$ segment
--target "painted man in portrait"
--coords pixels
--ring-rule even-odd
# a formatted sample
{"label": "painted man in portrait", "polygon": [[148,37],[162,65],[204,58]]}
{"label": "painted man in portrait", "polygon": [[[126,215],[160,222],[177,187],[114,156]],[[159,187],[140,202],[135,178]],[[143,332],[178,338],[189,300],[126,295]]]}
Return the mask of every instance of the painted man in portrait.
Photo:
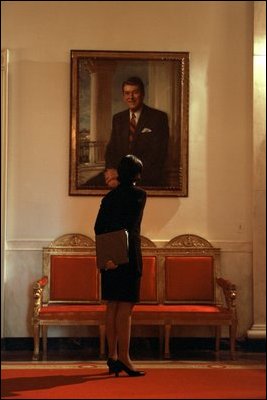
{"label": "painted man in portrait", "polygon": [[145,91],[143,81],[138,77],[130,77],[122,83],[122,90],[123,100],[129,109],[116,113],[113,117],[111,135],[105,151],[105,171],[95,177],[88,180],[83,186],[102,186],[115,187],[117,184],[117,166],[122,157],[128,154],[133,154],[143,161],[143,167],[142,180],[138,183],[142,186],[155,188],[164,186],[166,181],[166,165],[168,149],[169,133],[168,117],[166,113],[157,109],[149,107],[144,103]]}

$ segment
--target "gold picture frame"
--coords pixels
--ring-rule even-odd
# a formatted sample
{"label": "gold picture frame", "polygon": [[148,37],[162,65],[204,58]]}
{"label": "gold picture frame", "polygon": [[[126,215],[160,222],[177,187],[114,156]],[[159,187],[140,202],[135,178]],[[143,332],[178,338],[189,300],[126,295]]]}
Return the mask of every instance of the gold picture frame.
{"label": "gold picture frame", "polygon": [[[166,158],[166,178],[163,185],[143,186],[149,196],[165,196],[188,197],[188,162],[189,108],[189,52],[148,52],[71,50],[71,65],[70,146],[69,195],[88,196],[92,195],[103,196],[111,189],[97,177],[104,174],[105,167],[105,155],[106,147],[111,135],[113,115],[127,108],[122,101],[122,82],[132,76],[139,76],[144,83],[145,91],[144,101],[149,107],[158,109],[167,115],[169,130],[168,152]],[[142,132],[154,133],[149,128],[144,128]]]}

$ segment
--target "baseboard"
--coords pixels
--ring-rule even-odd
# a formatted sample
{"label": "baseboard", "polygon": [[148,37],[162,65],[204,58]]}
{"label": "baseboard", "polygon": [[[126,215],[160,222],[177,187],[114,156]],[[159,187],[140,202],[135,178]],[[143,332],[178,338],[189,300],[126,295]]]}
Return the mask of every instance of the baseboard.
{"label": "baseboard", "polygon": [[[85,348],[93,348],[98,349],[99,345],[99,339],[96,337],[85,338],[87,337],[72,337],[74,338],[63,337],[57,338],[51,336],[48,340],[49,349],[54,350],[81,350]],[[190,338],[173,337],[170,341],[171,348],[177,351],[183,350],[197,351],[210,350],[214,350],[214,338],[196,338],[198,337]],[[1,351],[33,351],[33,339],[29,337],[24,338],[1,338]],[[236,346],[237,351],[252,352],[266,352],[266,339],[237,339]],[[158,350],[158,339],[154,337],[149,338],[145,337],[140,338],[136,337],[132,337],[131,342],[131,346],[133,350],[137,349],[143,346],[152,350]],[[229,339],[226,338],[221,340],[221,350],[229,350]]]}

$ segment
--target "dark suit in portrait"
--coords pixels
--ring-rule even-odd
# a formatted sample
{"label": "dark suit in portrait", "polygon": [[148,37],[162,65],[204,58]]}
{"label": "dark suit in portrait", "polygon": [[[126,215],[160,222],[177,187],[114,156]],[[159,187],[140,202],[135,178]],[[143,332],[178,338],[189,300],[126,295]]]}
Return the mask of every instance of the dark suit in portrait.
{"label": "dark suit in portrait", "polygon": [[166,113],[157,109],[148,106],[143,103],[145,92],[143,81],[138,77],[131,77],[122,83],[122,91],[123,99],[128,109],[115,114],[112,120],[112,129],[110,138],[106,148],[105,157],[105,171],[97,176],[87,181],[85,185],[95,185],[115,187],[117,183],[117,168],[120,161],[126,154],[132,154],[142,161],[143,166],[142,178],[139,185],[146,187],[162,187],[166,185],[166,163],[168,156],[169,131],[168,118]]}
{"label": "dark suit in portrait", "polygon": [[[130,130],[129,129],[129,123],[130,119],[129,110],[125,110],[116,114],[113,116],[111,136],[106,148],[105,157],[105,169],[117,169],[118,164],[122,157],[128,154],[133,154],[143,161],[143,171],[140,185],[146,187],[161,187],[166,185],[166,163],[168,155],[169,128],[167,115],[165,112],[155,109],[143,104],[142,111],[136,127],[135,139],[131,142],[129,139]],[[93,185],[106,186],[104,173],[102,173],[87,181],[84,186]]]}
{"label": "dark suit in portrait", "polygon": [[119,162],[122,157],[127,154],[133,154],[143,161],[143,171],[140,185],[149,187],[158,186],[163,186],[165,183],[165,165],[167,157],[169,134],[168,118],[166,113],[143,104],[142,110],[136,128],[135,138],[131,143],[129,140],[129,110],[122,111],[114,115],[112,125],[112,130],[111,137],[106,149],[106,168],[117,168]]}

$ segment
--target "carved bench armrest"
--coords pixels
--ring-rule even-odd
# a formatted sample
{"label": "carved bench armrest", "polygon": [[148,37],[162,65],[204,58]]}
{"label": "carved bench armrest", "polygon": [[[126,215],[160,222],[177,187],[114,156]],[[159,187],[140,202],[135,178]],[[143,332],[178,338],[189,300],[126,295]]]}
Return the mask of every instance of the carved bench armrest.
{"label": "carved bench armrest", "polygon": [[235,301],[237,296],[237,292],[236,285],[235,285],[228,280],[226,280],[222,278],[217,278],[216,281],[218,285],[222,288],[224,295],[224,296],[226,303],[228,309],[235,312]]}
{"label": "carved bench armrest", "polygon": [[33,318],[34,318],[38,317],[41,306],[42,308],[43,296],[43,290],[47,284],[48,282],[48,278],[47,276],[43,276],[43,277],[34,283],[33,288],[33,302],[34,300],[33,309]]}

